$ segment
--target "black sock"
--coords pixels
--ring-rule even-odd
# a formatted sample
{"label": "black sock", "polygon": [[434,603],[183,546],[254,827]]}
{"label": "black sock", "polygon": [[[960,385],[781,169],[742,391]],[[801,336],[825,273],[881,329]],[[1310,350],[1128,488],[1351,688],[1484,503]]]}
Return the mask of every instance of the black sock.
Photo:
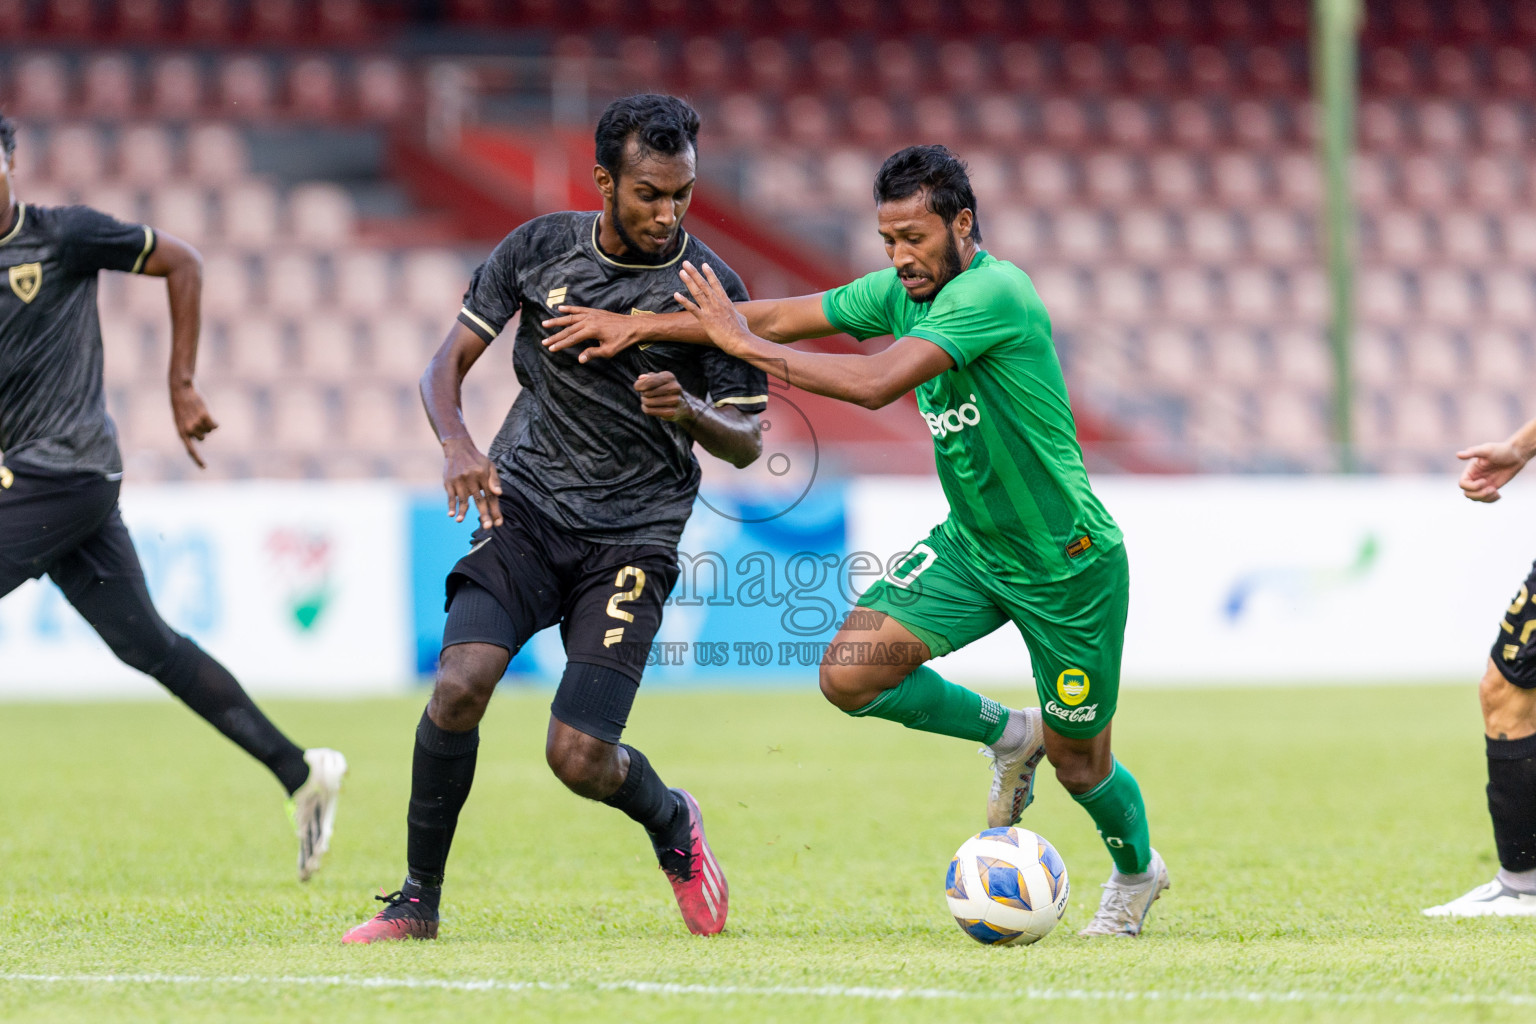
{"label": "black sock", "polygon": [[1536,870],[1536,735],[1515,740],[1486,739],[1489,776],[1487,794],[1499,861],[1504,869],[1514,872]]}
{"label": "black sock", "polygon": [[440,886],[459,815],[470,791],[474,775],[479,741],[478,728],[463,732],[452,732],[439,728],[424,711],[416,732],[412,777],[412,787],[407,819],[408,827],[407,861],[410,878],[425,887]]}
{"label": "black sock", "polygon": [[307,780],[310,768],[303,758],[303,750],[289,740],[256,706],[234,677],[221,665],[188,638],[178,636],[167,658],[150,673],[171,693],[273,772],[290,795]]}
{"label": "black sock", "polygon": [[629,768],[625,779],[617,791],[602,801],[609,806],[619,809],[646,828],[658,849],[685,846],[688,820],[683,801],[664,784],[643,753],[626,744],[622,744],[629,756]]}

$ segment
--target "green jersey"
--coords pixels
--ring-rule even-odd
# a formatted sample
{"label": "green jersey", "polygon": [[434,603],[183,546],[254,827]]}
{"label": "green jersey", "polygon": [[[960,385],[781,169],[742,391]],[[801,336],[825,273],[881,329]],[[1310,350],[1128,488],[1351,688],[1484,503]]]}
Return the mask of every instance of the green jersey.
{"label": "green jersey", "polygon": [[823,309],[831,325],[862,340],[883,335],[923,338],[951,355],[956,366],[917,387],[920,408],[934,439],[937,470],[952,513],[948,524],[982,569],[1008,582],[1033,585],[1072,577],[1121,540],[1119,528],[1090,488],[1060,365],[1053,345],[1049,317],[1029,278],[1015,266],[983,251],[929,303],[913,302],[890,267],[824,293]]}

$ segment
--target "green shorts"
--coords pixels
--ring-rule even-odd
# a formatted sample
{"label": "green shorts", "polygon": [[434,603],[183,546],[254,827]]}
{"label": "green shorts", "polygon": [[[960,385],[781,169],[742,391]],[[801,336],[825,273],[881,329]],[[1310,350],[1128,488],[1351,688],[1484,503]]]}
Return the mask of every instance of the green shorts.
{"label": "green shorts", "polygon": [[1030,585],[1009,584],[990,576],[966,556],[947,523],[939,525],[901,564],[866,590],[858,606],[888,614],[926,644],[934,658],[952,652],[990,633],[1010,620],[1017,626],[1028,648],[1045,723],[1064,736],[1092,738],[1107,726],[1116,709],[1128,602],[1128,563],[1123,543],[1106,550],[1078,574],[1062,581]]}

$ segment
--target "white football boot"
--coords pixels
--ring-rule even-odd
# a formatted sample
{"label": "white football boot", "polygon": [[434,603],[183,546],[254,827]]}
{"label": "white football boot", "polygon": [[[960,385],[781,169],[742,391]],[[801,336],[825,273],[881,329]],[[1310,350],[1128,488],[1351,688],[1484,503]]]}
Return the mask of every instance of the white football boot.
{"label": "white football boot", "polygon": [[1102,885],[1103,893],[1099,907],[1090,923],[1077,934],[1081,936],[1117,936],[1134,937],[1139,935],[1152,904],[1170,884],[1169,874],[1161,857],[1154,849],[1148,870],[1149,878],[1144,882],[1132,885],[1117,882],[1112,874],[1110,880]]}
{"label": "white football boot", "polygon": [[1460,897],[1447,903],[1425,909],[1422,914],[1432,917],[1451,917],[1462,918],[1496,916],[1525,916],[1536,917],[1536,894],[1524,893],[1510,888],[1496,878],[1491,881],[1477,887]]}
{"label": "white football boot", "polygon": [[299,841],[298,872],[300,881],[308,881],[320,867],[322,857],[327,852],[333,829],[341,785],[348,768],[346,759],[340,752],[325,748],[310,748],[303,753],[304,760],[310,767],[309,777],[289,800],[288,807]]}
{"label": "white football boot", "polygon": [[1016,749],[1005,755],[999,755],[991,747],[982,747],[980,753],[992,758],[993,777],[988,795],[987,820],[989,829],[1017,825],[1023,811],[1032,802],[1035,771],[1045,756],[1043,719],[1039,708],[1027,708],[1022,710],[1009,710],[1010,715],[1022,715],[1026,723],[1026,738]]}

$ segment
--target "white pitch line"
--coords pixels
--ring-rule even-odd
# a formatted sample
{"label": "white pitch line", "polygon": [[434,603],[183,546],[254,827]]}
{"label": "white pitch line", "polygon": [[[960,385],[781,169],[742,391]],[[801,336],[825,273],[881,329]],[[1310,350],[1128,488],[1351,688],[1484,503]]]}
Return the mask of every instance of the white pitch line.
{"label": "white pitch line", "polygon": [[59,974],[0,972],[0,983],[54,985],[242,986],[518,992],[625,992],[669,996],[749,996],[879,1000],[1026,999],[1065,1002],[1232,1002],[1256,1004],[1312,1004],[1440,1006],[1463,1005],[1536,1006],[1536,994],[1451,994],[1443,996],[1413,996],[1382,993],[1330,993],[1299,990],[1281,991],[1132,991],[1038,988],[991,992],[922,988],[887,988],[831,985],[810,987],[688,984],[631,980],[591,983],[330,975],[196,975],[149,973],[97,974]]}

